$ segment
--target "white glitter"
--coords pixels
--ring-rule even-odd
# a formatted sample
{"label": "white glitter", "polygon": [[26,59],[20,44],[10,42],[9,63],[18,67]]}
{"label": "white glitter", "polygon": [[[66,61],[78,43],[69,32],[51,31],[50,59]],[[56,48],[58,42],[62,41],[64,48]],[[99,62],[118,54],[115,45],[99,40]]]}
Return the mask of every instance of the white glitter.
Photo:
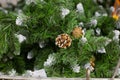
{"label": "white glitter", "polygon": [[112,12],[116,9],[112,6],[110,8],[111,13]]}
{"label": "white glitter", "polygon": [[15,70],[13,68],[12,70],[8,72],[9,76],[16,76],[17,74]]}
{"label": "white glitter", "polygon": [[70,10],[66,8],[62,8],[62,18],[63,18],[70,13]]}
{"label": "white glitter", "polygon": [[74,72],[79,73],[80,71],[80,67],[77,63],[76,65],[73,65],[72,68]]}
{"label": "white glitter", "polygon": [[21,44],[25,39],[26,41],[26,37],[21,34],[15,34],[15,35],[18,39],[18,40]]}
{"label": "white glitter", "polygon": [[80,13],[84,13],[84,9],[82,3],[78,3],[76,7],[77,7],[77,9]]}
{"label": "white glitter", "polygon": [[34,56],[33,51],[29,51],[31,52],[28,52],[27,59],[32,59]]}
{"label": "white glitter", "polygon": [[87,38],[83,36],[82,37],[80,40],[83,42],[81,43],[86,43],[87,42]]}
{"label": "white glitter", "polygon": [[120,30],[119,32],[119,30],[115,30],[113,31],[114,35],[113,40],[118,41],[119,41]]}
{"label": "white glitter", "polygon": [[16,25],[21,26],[23,26],[25,22],[25,20],[28,18],[21,12],[19,12],[17,17],[16,20]]}
{"label": "white glitter", "polygon": [[84,25],[83,21],[82,23],[81,21],[79,24],[80,27],[83,27]]}
{"label": "white glitter", "polygon": [[36,4],[36,0],[25,0],[27,5],[31,5],[29,4],[34,3]]}
{"label": "white glitter", "polygon": [[103,47],[96,52],[100,53],[106,53],[106,51],[104,47]]}
{"label": "white glitter", "polygon": [[23,19],[18,16],[16,20],[16,25],[21,26],[23,23]]}
{"label": "white glitter", "polygon": [[100,35],[101,34],[101,30],[102,29],[98,28],[95,30],[97,35]]}
{"label": "white glitter", "polygon": [[102,14],[102,16],[109,16],[107,15],[109,14],[106,13]]}
{"label": "white glitter", "polygon": [[95,28],[97,25],[97,20],[96,19],[92,19],[90,22],[90,24],[94,26]]}
{"label": "white glitter", "polygon": [[95,12],[95,16],[98,17],[102,15],[98,12]]}
{"label": "white glitter", "polygon": [[45,41],[40,41],[39,43],[39,47],[42,48],[44,48],[46,44],[45,45]]}
{"label": "white glitter", "polygon": [[54,54],[55,53],[51,54],[48,56],[48,57],[47,61],[44,62],[44,66],[48,67],[46,66],[52,66],[54,61],[55,61]]}
{"label": "white glitter", "polygon": [[92,71],[95,69],[90,65],[92,64],[89,63],[85,64],[84,68],[86,69],[90,69],[88,70]]}
{"label": "white glitter", "polygon": [[108,38],[105,43],[105,46],[107,46],[112,40]]}

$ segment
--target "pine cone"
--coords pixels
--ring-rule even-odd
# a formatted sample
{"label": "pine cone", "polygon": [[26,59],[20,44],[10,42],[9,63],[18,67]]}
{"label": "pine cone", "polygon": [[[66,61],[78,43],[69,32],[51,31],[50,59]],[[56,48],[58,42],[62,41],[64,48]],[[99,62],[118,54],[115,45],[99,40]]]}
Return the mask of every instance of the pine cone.
{"label": "pine cone", "polygon": [[95,60],[95,57],[93,55],[90,59],[90,63],[92,67],[95,67],[95,62],[94,64]]}
{"label": "pine cone", "polygon": [[66,48],[70,46],[72,41],[72,40],[69,35],[64,33],[65,34],[58,35],[58,37],[56,39],[56,45],[61,48]]}
{"label": "pine cone", "polygon": [[72,32],[72,34],[75,38],[79,38],[82,37],[83,33],[81,27],[75,27]]}

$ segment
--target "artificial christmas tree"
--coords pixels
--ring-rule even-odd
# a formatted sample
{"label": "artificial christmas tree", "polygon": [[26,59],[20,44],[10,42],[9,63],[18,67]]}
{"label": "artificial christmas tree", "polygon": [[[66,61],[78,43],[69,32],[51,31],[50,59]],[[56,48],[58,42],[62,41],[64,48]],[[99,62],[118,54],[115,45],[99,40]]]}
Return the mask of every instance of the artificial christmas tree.
{"label": "artificial christmas tree", "polygon": [[[48,77],[86,77],[86,71],[90,71],[91,73],[89,76],[99,78],[97,77],[108,78],[112,77],[115,68],[119,59],[120,55],[120,46],[119,37],[120,33],[118,27],[119,25],[116,26],[116,20],[112,16],[112,11],[110,11],[110,7],[105,5],[107,4],[103,1],[102,3],[96,0],[26,0],[26,2],[20,3],[23,6],[17,6],[13,9],[8,9],[6,14],[4,9],[0,11],[0,65],[0,71],[6,73],[6,74],[10,71],[14,69],[19,74],[17,75],[23,74],[28,70],[32,70],[32,71],[41,69],[45,69]],[[120,23],[118,18],[117,24]],[[110,5],[112,4],[112,0],[111,0]]]}

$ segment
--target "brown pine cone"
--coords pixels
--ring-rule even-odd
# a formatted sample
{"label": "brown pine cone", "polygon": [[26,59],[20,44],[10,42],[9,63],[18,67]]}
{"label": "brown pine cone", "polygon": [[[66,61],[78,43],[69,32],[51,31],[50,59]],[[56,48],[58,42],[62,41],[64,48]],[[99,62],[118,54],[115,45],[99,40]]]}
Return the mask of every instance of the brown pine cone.
{"label": "brown pine cone", "polygon": [[72,41],[72,40],[69,35],[64,33],[65,34],[58,35],[58,36],[55,41],[57,42],[55,43],[58,47],[62,48],[66,48],[70,46]]}
{"label": "brown pine cone", "polygon": [[95,62],[94,64],[95,60],[95,57],[93,55],[90,59],[90,63],[92,67],[95,67]]}
{"label": "brown pine cone", "polygon": [[82,37],[83,34],[82,29],[81,27],[75,27],[72,32],[72,34],[75,38],[79,38]]}

